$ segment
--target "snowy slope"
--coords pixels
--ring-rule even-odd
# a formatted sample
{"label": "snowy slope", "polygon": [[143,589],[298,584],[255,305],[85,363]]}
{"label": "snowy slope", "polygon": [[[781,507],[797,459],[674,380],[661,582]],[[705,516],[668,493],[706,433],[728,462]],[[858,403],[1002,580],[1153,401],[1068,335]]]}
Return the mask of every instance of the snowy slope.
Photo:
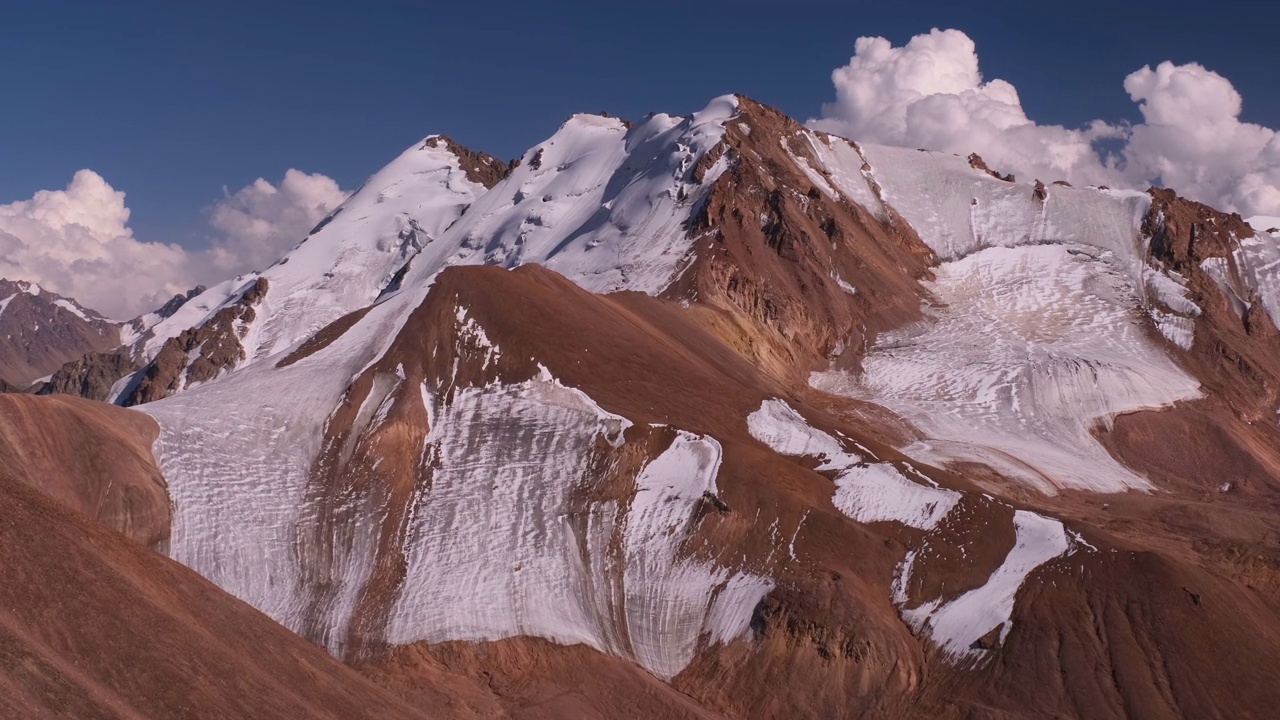
{"label": "snowy slope", "polygon": [[921,484],[907,478],[900,469],[891,463],[879,462],[863,447],[861,453],[845,450],[835,437],[811,427],[793,408],[780,399],[767,401],[747,418],[750,435],[782,455],[821,458],[816,471],[833,473],[836,487],[832,502],[842,512],[860,522],[897,522],[922,530],[934,529],[961,498],[958,492],[939,487],[921,476],[928,484]]}
{"label": "snowy slope", "polygon": [[[658,115],[630,129],[611,117],[576,116],[526,156],[520,167],[474,203],[461,220],[445,231],[442,210],[419,252],[409,254],[394,242],[346,248],[341,223],[363,220],[363,201],[377,184],[372,180],[328,225],[265,274],[273,284],[264,314],[246,336],[258,359],[304,337],[316,324],[305,303],[318,302],[317,316],[333,315],[346,302],[368,304],[401,257],[412,262],[399,291],[389,294],[332,344],[292,365],[250,361],[232,374],[141,407],[162,426],[155,449],[174,503],[171,555],[278,620],[339,652],[347,641],[354,611],[372,569],[383,508],[353,505],[343,550],[333,558],[331,595],[321,604],[308,591],[299,562],[298,531],[316,512],[308,490],[313,463],[322,449],[326,418],[341,402],[351,382],[386,352],[412,311],[423,303],[439,270],[456,264],[546,264],[591,289],[659,292],[674,278],[692,243],[682,225],[715,172],[693,181],[694,165],[716,144],[737,107],[733,98],[722,98],[689,119]],[[683,433],[636,476],[636,494],[627,508],[605,504],[593,508],[583,539],[563,512],[600,437],[616,443],[627,420],[604,413],[588,398],[545,377],[524,383],[458,391],[446,402],[431,387],[418,394],[432,420],[427,445],[438,463],[404,533],[409,577],[388,618],[387,637],[396,642],[493,639],[529,633],[565,643],[579,642],[632,659],[666,679],[686,665],[704,633],[722,643],[740,635],[771,581],[679,556],[681,535],[706,492],[714,492],[720,448],[713,438]],[[370,432],[384,421],[404,377],[379,374],[354,423]],[[491,359],[500,353],[463,309],[458,309],[459,334]],[[322,273],[346,271],[362,295],[330,288]],[[436,169],[436,196],[456,181],[451,171]],[[178,325],[213,307],[196,297]],[[335,265],[308,260],[311,247],[319,258],[350,257]],[[622,557],[604,551],[621,532]],[[474,189],[458,185],[455,199]]]}
{"label": "snowy slope", "polygon": [[[434,473],[415,501],[404,542],[408,576],[388,620],[387,639],[393,642],[499,639],[516,635],[536,635],[564,643],[581,643],[634,660],[660,677],[670,678],[688,663],[703,633],[725,643],[746,631],[751,610],[772,585],[770,580],[678,556],[682,534],[706,492],[714,492],[720,450],[714,439],[683,433],[636,477],[637,493],[626,509],[610,502],[593,506],[580,527],[567,510],[576,488],[593,482],[587,471],[593,448],[601,441],[620,446],[628,420],[600,410],[588,397],[545,376],[525,383],[458,390],[447,403],[427,388],[398,397],[420,398],[433,422],[422,451],[433,458]],[[154,450],[169,483],[174,512],[170,555],[294,630],[304,632],[318,620],[299,565],[299,532],[313,512],[309,470],[322,444],[320,408],[336,406],[352,377],[372,361],[396,325],[389,311],[403,296],[376,308],[358,328],[318,354],[284,368],[255,364],[228,378],[140,407],[158,420],[163,430]],[[334,560],[335,581],[315,638],[339,654],[347,641],[357,601],[372,571],[383,508],[353,504],[345,548]],[[372,430],[384,420],[403,377],[380,375],[355,424]],[[495,355],[501,352],[463,312],[458,322]],[[609,547],[620,531],[624,550],[620,559]]]}
{"label": "snowy slope", "polygon": [[[135,341],[138,355],[146,361],[156,356],[166,340],[203,323],[234,302],[261,277],[269,283],[264,300],[254,308],[255,320],[237,328],[246,357],[239,368],[288,349],[339,317],[369,305],[385,293],[412,288],[420,298],[437,272],[450,265],[481,264],[511,267],[529,262],[547,265],[593,291],[630,290],[658,293],[674,278],[693,244],[684,229],[703,192],[726,165],[723,158],[695,182],[694,167],[723,137],[725,123],[737,113],[736,98],[727,96],[713,100],[705,110],[685,118],[659,114],[632,128],[617,118],[575,114],[551,138],[527,152],[513,174],[490,190],[468,180],[457,155],[443,142],[417,144],[374,176],[298,247],[265,271],[228,280],[193,298],[169,318],[142,318],[146,330]],[[112,397],[118,400],[132,380],[122,379]]]}
{"label": "snowy slope", "polygon": [[431,136],[409,148],[373,176],[296,247],[269,268],[217,284],[191,299],[166,319],[154,314],[141,318],[141,332],[132,339],[142,360],[152,359],[167,339],[207,321],[220,309],[233,302],[260,277],[269,281],[266,296],[256,308],[255,322],[242,329],[240,340],[246,355],[243,366],[287,349],[343,315],[371,304],[400,270],[419,250],[440,236],[487,188],[469,179],[458,156],[446,142],[433,142],[438,136]]}
{"label": "snowy slope", "polygon": [[693,245],[683,226],[698,205],[701,192],[710,186],[727,161],[723,158],[697,183],[692,176],[696,163],[722,139],[725,123],[737,114],[736,97],[723,96],[688,118],[658,114],[630,128],[617,118],[575,114],[555,135],[527,152],[514,172],[478,201],[459,222],[415,259],[404,285],[421,287],[444,266],[482,264],[509,267],[527,263],[543,264],[594,292],[635,290],[654,294],[670,284]]}
{"label": "snowy slope", "polygon": [[862,377],[823,372],[813,377],[815,387],[868,398],[906,416],[929,437],[905,449],[911,455],[930,462],[966,460],[984,463],[1046,492],[1068,487],[1107,491],[1149,487],[1147,480],[1117,463],[1091,436],[1092,426],[1122,412],[1160,406],[1197,395],[1198,383],[1176,365],[1166,350],[1146,337],[1143,315],[1152,297],[1189,317],[1198,310],[1181,296],[1178,282],[1150,265],[1138,227],[1150,201],[1145,194],[1052,186],[1043,202],[1034,197],[1032,186],[1003,182],[971,168],[960,157],[869,145],[863,148],[885,200],[911,224],[942,261],[927,287],[940,302],[927,321],[883,336],[865,359]]}
{"label": "snowy slope", "polygon": [[913,608],[906,607],[905,589],[911,577],[919,551],[911,550],[900,566],[895,583],[895,600],[905,620],[916,630],[925,632],[953,659],[980,657],[984,651],[977,646],[978,641],[994,629],[999,628],[999,642],[1003,643],[1012,628],[1012,615],[1018,591],[1036,568],[1067,553],[1072,546],[1061,521],[1019,509],[1014,514],[1015,544],[1001,564],[983,585],[949,601],[933,600]]}
{"label": "snowy slope", "polygon": [[[661,678],[670,679],[688,663],[703,631],[725,642],[745,633],[752,609],[773,584],[765,578],[727,571],[708,562],[678,558],[679,545],[705,493],[715,491],[721,450],[714,439],[681,432],[667,449],[648,463],[636,478],[636,492],[627,508],[614,501],[593,504],[574,513],[574,491],[594,484],[590,464],[597,441],[620,446],[627,419],[603,411],[586,395],[546,377],[517,385],[463,390],[447,405],[428,395],[425,401],[437,404],[428,449],[438,457],[432,485],[419,496],[408,529],[408,578],[393,611],[387,637],[393,642],[498,639],[515,635],[535,635],[566,644],[581,643],[634,660]],[[620,533],[622,550],[610,549]]]}
{"label": "snowy slope", "polygon": [[1255,300],[1260,301],[1272,319],[1280,318],[1280,232],[1272,233],[1267,231],[1274,228],[1280,228],[1280,218],[1260,216],[1248,219],[1255,232],[1254,236],[1238,238],[1238,247],[1233,252],[1229,262],[1223,258],[1208,258],[1201,265],[1237,304],[1238,311]]}

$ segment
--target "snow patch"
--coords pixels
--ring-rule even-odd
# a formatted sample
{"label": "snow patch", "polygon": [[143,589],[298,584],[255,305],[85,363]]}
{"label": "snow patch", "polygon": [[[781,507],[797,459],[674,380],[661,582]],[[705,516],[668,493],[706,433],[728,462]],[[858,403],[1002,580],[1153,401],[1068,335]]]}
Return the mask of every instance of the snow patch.
{"label": "snow patch", "polygon": [[[518,385],[459,389],[451,405],[436,410],[430,437],[439,454],[430,489],[419,497],[407,535],[408,572],[404,588],[393,608],[387,637],[392,642],[498,639],[515,635],[535,635],[566,644],[580,643],[634,660],[659,677],[669,680],[689,662],[703,633],[716,642],[727,642],[747,631],[751,611],[773,584],[766,578],[716,567],[708,561],[681,558],[680,549],[706,492],[713,492],[722,450],[714,439],[683,432],[638,474],[629,504],[612,501],[584,504],[574,496],[592,486],[591,465],[599,438],[619,446],[628,421],[599,409],[585,394],[553,382],[533,380]],[[620,550],[611,549],[620,536]]]}
{"label": "snow patch", "polygon": [[871,184],[871,179],[863,169],[867,162],[856,146],[847,140],[833,136],[822,136],[807,130],[805,136],[819,162],[835,186],[847,200],[864,208],[880,221],[887,221],[889,216],[884,204],[877,195]]}
{"label": "snow patch", "polygon": [[59,298],[53,301],[55,305],[71,313],[77,317],[87,322],[92,322],[92,320],[80,306],[64,298]]}
{"label": "snow patch", "polygon": [[852,466],[840,472],[836,479],[837,488],[832,504],[851,518],[864,523],[894,521],[922,530],[930,530],[936,527],[960,500],[960,493],[946,489],[924,486],[909,480],[892,464],[881,463],[862,466]]}
{"label": "snow patch", "polygon": [[894,521],[923,530],[933,529],[959,501],[960,493],[935,486],[924,486],[909,480],[894,465],[887,463],[866,463],[858,454],[847,451],[834,437],[812,427],[789,404],[779,399],[768,399],[748,417],[748,429],[753,437],[782,455],[816,457],[822,460],[816,471],[834,473],[836,488],[832,503],[844,514],[862,523]]}
{"label": "snow patch", "polygon": [[999,641],[1003,643],[1012,627],[1012,614],[1017,594],[1031,572],[1051,560],[1067,553],[1072,545],[1061,522],[1024,510],[1017,510],[1014,516],[1016,532],[1015,546],[985,584],[948,602],[932,601],[915,608],[905,608],[906,590],[917,551],[911,551],[900,567],[895,584],[895,600],[904,619],[918,632],[925,632],[952,659],[980,657],[984,651],[977,642],[996,628],[1000,628]]}

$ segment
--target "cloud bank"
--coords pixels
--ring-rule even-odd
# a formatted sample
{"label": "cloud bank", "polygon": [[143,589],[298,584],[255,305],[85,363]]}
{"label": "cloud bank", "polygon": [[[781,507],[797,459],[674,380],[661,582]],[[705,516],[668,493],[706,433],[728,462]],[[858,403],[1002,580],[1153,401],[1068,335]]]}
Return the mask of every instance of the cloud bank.
{"label": "cloud bank", "polygon": [[308,174],[295,169],[289,169],[278,187],[261,178],[235,193],[226,193],[224,199],[212,208],[210,219],[212,225],[220,234],[220,240],[211,246],[208,271],[214,273],[210,280],[221,280],[249,269],[261,269],[276,261],[347,196],[334,180],[321,174]]}
{"label": "cloud bank", "polygon": [[[1240,121],[1242,98],[1227,79],[1195,63],[1178,65],[1168,62],[1138,70],[1124,79],[1124,88],[1138,106],[1144,121],[1132,126],[1096,120],[1081,129],[1038,123],[1027,117],[1014,86],[1002,79],[982,80],[975,43],[960,30],[934,30],[896,48],[883,37],[858,38],[850,63],[832,72],[836,100],[823,106],[821,117],[809,121],[810,126],[857,140],[965,154],[976,151],[994,168],[1013,172],[1024,179],[1065,180],[1078,184],[1122,185],[1143,188],[1152,184],[1168,186],[1189,197],[1244,215],[1280,215],[1280,135],[1276,130]],[[1108,153],[1099,149],[1099,140],[1116,140],[1121,148]]]}
{"label": "cloud bank", "polygon": [[64,190],[38,190],[31,199],[0,205],[0,278],[30,280],[58,294],[69,296],[109,317],[126,319],[158,307],[176,293],[269,265],[307,233],[326,214],[346,197],[336,182],[325,176],[290,169],[277,187],[262,178],[234,193],[228,193],[209,210],[213,236],[208,248],[190,251],[177,245],[138,240],[128,225],[130,214],[123,192],[116,190],[98,174],[88,169],[78,171]]}

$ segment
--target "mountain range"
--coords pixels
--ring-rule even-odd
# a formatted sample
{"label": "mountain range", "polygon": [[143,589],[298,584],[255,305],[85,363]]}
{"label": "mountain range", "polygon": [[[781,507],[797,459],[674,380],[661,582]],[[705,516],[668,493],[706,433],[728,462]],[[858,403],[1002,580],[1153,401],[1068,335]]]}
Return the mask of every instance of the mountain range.
{"label": "mountain range", "polygon": [[1004,175],[979,158],[865,144],[809,129],[775,109],[733,94],[688,117],[577,115],[511,163],[433,135],[403,151],[269,268],[191,292],[132,322],[116,323],[26,282],[0,282],[0,375],[14,392],[0,396],[0,489],[15,510],[0,530],[8,577],[0,622],[9,712],[22,717],[1269,718],[1280,699],[1280,331],[1280,221],[1222,213],[1165,189],[1123,190]]}

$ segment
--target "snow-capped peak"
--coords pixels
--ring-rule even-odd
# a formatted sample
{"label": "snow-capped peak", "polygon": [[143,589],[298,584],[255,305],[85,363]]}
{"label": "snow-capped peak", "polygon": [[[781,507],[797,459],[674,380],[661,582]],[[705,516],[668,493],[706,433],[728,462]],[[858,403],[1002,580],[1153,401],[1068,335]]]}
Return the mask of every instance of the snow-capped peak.
{"label": "snow-capped peak", "polygon": [[446,265],[482,264],[512,267],[530,262],[546,265],[592,291],[637,290],[656,294],[670,283],[692,244],[684,228],[703,191],[723,166],[695,180],[694,166],[723,139],[726,121],[737,113],[737,100],[733,95],[714,99],[707,108],[686,118],[657,113],[635,126],[613,117],[580,114],[570,117],[553,136],[529,149],[509,176],[476,202],[463,218],[414,261],[405,286],[423,286]]}
{"label": "snow-capped peak", "polygon": [[138,348],[144,361],[154,357],[168,339],[211,320],[220,310],[238,301],[244,288],[262,278],[267,281],[267,291],[256,308],[254,320],[240,328],[245,364],[288,348],[341,316],[372,303],[413,256],[443,233],[487,187],[471,178],[491,176],[496,160],[464,148],[443,136],[433,135],[413,144],[373,176],[276,263],[260,272],[234,278],[206,289],[165,319],[157,317]]}

